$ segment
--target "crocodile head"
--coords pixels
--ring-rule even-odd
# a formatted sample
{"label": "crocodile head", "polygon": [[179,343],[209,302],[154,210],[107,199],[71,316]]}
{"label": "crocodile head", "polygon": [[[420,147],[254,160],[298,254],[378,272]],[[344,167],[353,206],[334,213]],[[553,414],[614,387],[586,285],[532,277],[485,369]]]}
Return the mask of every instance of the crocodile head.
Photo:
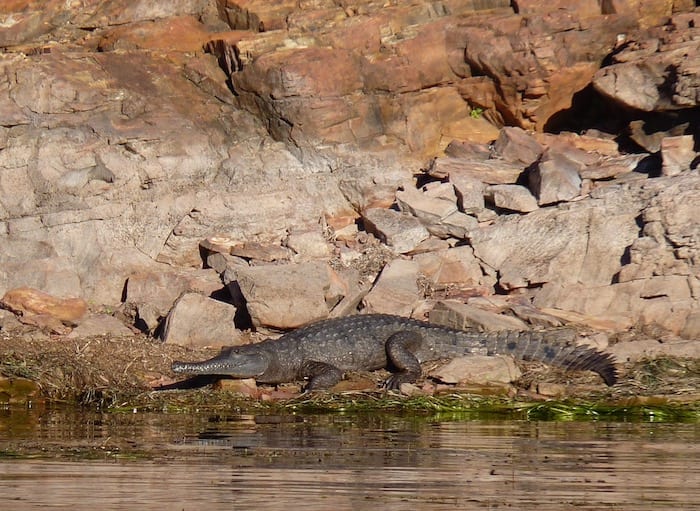
{"label": "crocodile head", "polygon": [[268,367],[269,362],[265,353],[261,352],[252,352],[246,349],[232,348],[211,359],[200,362],[181,362],[177,361],[172,363],[172,370],[177,373],[204,375],[227,375],[236,378],[247,378],[256,377],[262,375]]}

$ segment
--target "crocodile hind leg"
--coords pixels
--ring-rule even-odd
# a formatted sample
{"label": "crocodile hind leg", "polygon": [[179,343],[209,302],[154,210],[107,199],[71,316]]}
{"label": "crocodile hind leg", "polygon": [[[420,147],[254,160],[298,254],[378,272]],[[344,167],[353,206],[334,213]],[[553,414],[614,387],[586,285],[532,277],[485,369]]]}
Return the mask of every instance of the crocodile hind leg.
{"label": "crocodile hind leg", "polygon": [[386,380],[385,385],[386,389],[395,390],[399,389],[402,383],[413,383],[421,376],[422,370],[419,362],[414,353],[423,342],[423,338],[419,332],[409,331],[399,331],[389,337],[385,344],[387,357],[397,372],[393,374]]}

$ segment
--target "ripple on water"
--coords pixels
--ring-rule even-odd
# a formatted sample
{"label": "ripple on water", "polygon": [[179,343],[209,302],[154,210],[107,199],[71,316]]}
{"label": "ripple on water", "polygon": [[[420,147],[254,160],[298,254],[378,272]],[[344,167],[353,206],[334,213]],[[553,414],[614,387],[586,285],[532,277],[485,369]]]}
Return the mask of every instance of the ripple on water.
{"label": "ripple on water", "polygon": [[69,426],[70,432],[61,431],[61,420],[10,436],[0,420],[0,445],[18,441],[16,435],[38,442],[77,445],[108,445],[121,435],[124,441],[150,446],[149,459],[58,460],[17,458],[0,463],[0,509],[53,509],[226,510],[237,509],[276,510],[380,509],[390,511],[407,510],[488,509],[589,510],[700,509],[699,424],[650,424],[502,421],[429,422],[395,417],[337,416],[292,416],[278,420],[267,417],[175,417],[164,414],[138,414],[132,417],[102,416],[88,427]]}

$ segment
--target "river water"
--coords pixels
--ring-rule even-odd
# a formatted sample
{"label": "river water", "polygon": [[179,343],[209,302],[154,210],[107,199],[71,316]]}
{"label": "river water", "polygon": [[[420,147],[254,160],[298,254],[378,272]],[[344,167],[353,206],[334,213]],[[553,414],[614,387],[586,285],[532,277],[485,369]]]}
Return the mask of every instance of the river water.
{"label": "river water", "polygon": [[0,510],[36,509],[107,510],[384,510],[388,511],[497,509],[592,510],[700,509],[700,423],[557,422],[449,417],[421,417],[384,414],[307,414],[272,415],[133,413],[88,413],[82,410],[0,410]]}

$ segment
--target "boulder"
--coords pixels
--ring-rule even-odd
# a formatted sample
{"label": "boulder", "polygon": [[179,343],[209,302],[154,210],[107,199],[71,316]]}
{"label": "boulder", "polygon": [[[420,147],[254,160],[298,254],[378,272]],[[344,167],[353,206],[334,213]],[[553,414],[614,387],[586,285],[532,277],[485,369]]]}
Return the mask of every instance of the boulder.
{"label": "boulder", "polygon": [[224,280],[233,296],[241,296],[245,301],[245,305],[255,327],[266,327],[278,329],[286,329],[295,328],[314,321],[327,318],[330,312],[343,298],[343,291],[336,283],[341,280],[329,266],[322,262],[307,262],[276,265],[266,265],[229,268],[224,275]]}
{"label": "boulder", "polygon": [[686,319],[683,327],[679,333],[680,336],[685,339],[696,339],[696,340],[700,338],[700,310],[696,309],[691,310]]}
{"label": "boulder", "polygon": [[547,328],[563,326],[564,323],[561,318],[540,309],[538,309],[526,302],[524,303],[515,303],[509,304],[509,309],[520,319],[527,322],[530,325]]}
{"label": "boulder", "polygon": [[537,201],[540,206],[570,200],[580,195],[581,187],[581,178],[579,172],[584,169],[585,165],[568,156],[565,152],[547,150],[542,156],[535,167],[528,173],[529,187],[533,194],[537,197]]}
{"label": "boulder", "polygon": [[469,232],[477,227],[477,219],[459,211],[454,187],[447,183],[443,183],[439,186],[428,188],[423,192],[409,188],[396,193],[397,202],[401,210],[409,213],[420,220],[430,234],[442,238],[447,238],[451,237],[463,239],[467,237]]}
{"label": "boulder", "polygon": [[668,20],[674,12],[692,11],[694,6],[692,1],[684,0],[665,1],[647,0],[613,0],[606,6],[608,11],[616,13],[620,13],[631,12],[637,18],[639,26],[643,28],[655,27],[668,21]]}
{"label": "boulder", "polygon": [[525,168],[537,161],[544,150],[535,138],[522,129],[517,127],[505,127],[499,131],[499,135],[493,146],[495,153],[505,160],[509,162]]}
{"label": "boulder", "polygon": [[661,141],[662,169],[662,175],[669,176],[676,175],[691,168],[691,165],[698,156],[694,149],[694,138],[690,134],[676,137],[666,137]]}
{"label": "boulder", "polygon": [[682,331],[688,321],[690,312],[695,306],[695,301],[691,296],[688,278],[681,276],[660,277],[643,280],[638,280],[604,286],[588,286],[577,284],[563,286],[556,284],[545,285],[534,297],[534,305],[541,308],[554,307],[616,322],[623,327],[630,327],[630,320],[620,323],[616,319],[622,317],[636,317],[643,324],[654,324],[674,333]]}
{"label": "boulder", "polygon": [[166,317],[174,304],[183,293],[194,292],[210,295],[218,292],[224,288],[217,273],[213,270],[185,270],[177,271],[162,269],[160,271],[142,272],[130,275],[126,283],[124,303],[135,305],[138,309],[145,305],[161,318]]}
{"label": "boulder", "polygon": [[435,158],[428,171],[429,175],[439,179],[449,177],[450,181],[466,177],[476,179],[484,183],[491,184],[511,184],[515,183],[523,172],[524,166],[497,159],[489,159],[489,160],[455,157]]}
{"label": "boulder", "polygon": [[[637,119],[630,121],[628,125],[629,137],[632,141],[650,153],[658,153],[661,149],[661,143],[664,138],[671,137],[681,136],[685,134],[689,134],[692,129],[690,119],[687,119],[684,110],[669,116],[648,116],[648,118]],[[687,113],[692,117],[693,113],[692,110]]]}
{"label": "boulder", "polygon": [[453,238],[460,239],[468,239],[471,231],[477,228],[478,222],[476,218],[461,212],[455,211],[443,219],[438,223],[432,224],[428,226],[428,231],[433,235],[445,239]]}
{"label": "boulder", "polygon": [[484,276],[478,261],[473,254],[473,249],[468,246],[462,246],[433,251],[413,256],[413,261],[418,262],[420,274],[424,275],[435,289],[443,289],[447,288],[466,289],[477,288],[488,285],[489,280]]}
{"label": "boulder", "polygon": [[417,283],[419,277],[420,267],[417,262],[400,259],[396,259],[387,264],[383,269],[371,291],[366,295],[363,301],[367,312],[395,314],[410,317],[421,296]]}
{"label": "boulder", "polygon": [[689,358],[700,359],[700,344],[695,340],[668,340],[663,342],[654,339],[641,340],[619,343],[611,347],[609,351],[619,362],[636,362],[645,358],[655,358],[663,356],[668,357]]}
{"label": "boulder", "polygon": [[242,343],[241,332],[235,328],[234,319],[237,310],[233,305],[212,299],[197,293],[185,293],[176,302],[167,317],[162,335],[163,342],[195,347],[226,345],[236,345]]}
{"label": "boulder", "polygon": [[477,214],[483,211],[485,207],[484,196],[486,185],[480,180],[470,176],[458,173],[453,173],[449,178],[450,182],[454,187],[458,202],[457,203],[460,211],[466,214]]}

